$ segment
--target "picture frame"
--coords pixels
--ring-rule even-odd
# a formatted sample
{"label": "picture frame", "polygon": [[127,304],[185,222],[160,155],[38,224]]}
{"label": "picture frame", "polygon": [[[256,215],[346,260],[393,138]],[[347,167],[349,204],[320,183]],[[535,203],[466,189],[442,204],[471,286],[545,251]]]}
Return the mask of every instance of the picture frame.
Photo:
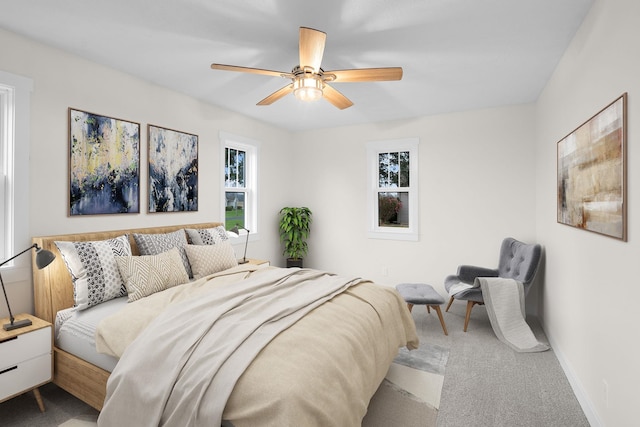
{"label": "picture frame", "polygon": [[557,222],[563,224],[615,238],[623,241],[627,241],[627,218],[626,145],[627,133],[626,129],[627,93],[624,93],[558,142],[557,147]]}
{"label": "picture frame", "polygon": [[198,211],[198,136],[188,133],[149,124],[148,129],[148,159],[149,165],[148,171],[149,213]]}
{"label": "picture frame", "polygon": [[140,123],[133,122],[93,113],[69,107],[68,111],[69,123],[69,189],[68,212],[69,216],[134,213],[140,213]]}

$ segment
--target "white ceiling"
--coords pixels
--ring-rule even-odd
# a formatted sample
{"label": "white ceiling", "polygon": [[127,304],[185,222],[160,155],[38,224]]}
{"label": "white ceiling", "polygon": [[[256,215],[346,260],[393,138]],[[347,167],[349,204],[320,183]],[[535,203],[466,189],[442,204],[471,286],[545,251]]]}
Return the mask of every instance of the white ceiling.
{"label": "white ceiling", "polygon": [[[245,0],[0,0],[0,27],[76,54],[227,109],[294,131],[382,121],[535,101],[593,2],[589,0]],[[305,104],[289,95],[270,106],[256,106],[257,102],[289,82],[282,78],[209,69],[212,62],[289,72],[298,62],[298,32],[301,25],[328,33],[322,65],[324,70],[402,66],[405,72],[402,81],[383,82],[333,83],[334,87],[353,101],[354,106],[341,111],[324,100]]]}

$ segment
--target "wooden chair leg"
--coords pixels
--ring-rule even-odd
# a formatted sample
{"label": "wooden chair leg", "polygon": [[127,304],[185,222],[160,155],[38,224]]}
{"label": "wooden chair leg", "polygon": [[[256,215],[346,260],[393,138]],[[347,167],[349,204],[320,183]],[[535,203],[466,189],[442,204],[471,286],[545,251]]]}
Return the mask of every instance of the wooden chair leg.
{"label": "wooden chair leg", "polygon": [[428,305],[426,305],[426,308],[429,315],[431,313],[430,308],[430,306]]}
{"label": "wooden chair leg", "polygon": [[454,300],[454,297],[450,297],[450,299],[446,308],[445,310],[447,313]]}
{"label": "wooden chair leg", "polygon": [[464,332],[467,332],[467,329],[470,318],[471,311],[473,307],[476,303],[475,301],[468,301],[467,304],[467,308],[465,318],[464,328]]}
{"label": "wooden chair leg", "polygon": [[440,307],[441,306],[435,305],[433,306],[432,306],[435,310],[438,316],[445,335],[448,336],[448,333]]}
{"label": "wooden chair leg", "polygon": [[412,312],[413,304],[409,303],[406,305],[408,306],[408,310],[411,312]]}

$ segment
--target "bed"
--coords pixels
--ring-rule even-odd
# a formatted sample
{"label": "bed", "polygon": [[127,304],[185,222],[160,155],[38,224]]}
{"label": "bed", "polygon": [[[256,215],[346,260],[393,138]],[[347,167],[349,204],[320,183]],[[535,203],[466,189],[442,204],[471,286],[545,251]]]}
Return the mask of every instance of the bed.
{"label": "bed", "polygon": [[[92,363],[54,345],[54,383],[98,410],[104,410],[101,415],[102,425],[115,425],[120,422],[116,413],[132,414],[110,409],[136,394],[147,396],[160,387],[144,390],[145,381],[133,381],[144,385],[140,390],[136,384],[125,384],[124,378],[144,378],[144,365],[139,348],[163,348],[149,340],[164,334],[178,339],[174,344],[166,344],[166,352],[181,347],[191,348],[186,336],[194,335],[196,341],[203,341],[198,331],[215,330],[219,325],[206,325],[211,312],[217,310],[220,294],[234,302],[239,288],[266,290],[307,297],[308,292],[299,293],[297,283],[321,283],[310,290],[325,289],[326,285],[334,287],[315,302],[301,301],[291,324],[284,324],[256,350],[256,355],[235,366],[243,371],[232,382],[228,397],[223,399],[221,419],[233,426],[270,425],[359,425],[372,396],[381,382],[399,347],[416,348],[418,343],[414,324],[404,302],[394,289],[355,278],[341,278],[327,273],[304,269],[257,268],[251,265],[242,265],[192,280],[188,287],[181,285],[146,297],[131,303],[122,303],[122,298],[115,298],[110,304],[123,306],[118,313],[99,323],[133,333],[114,333],[110,339],[97,338],[102,351],[114,358],[115,363],[106,406],[107,384],[112,374],[110,364]],[[56,254],[56,261],[44,270],[34,269],[34,299],[37,317],[56,323],[56,314],[74,306],[74,287],[69,272],[55,242],[89,242],[128,236],[133,257],[141,254],[133,234],[166,234],[188,229],[213,229],[221,223],[204,223],[39,237],[32,241]],[[173,406],[172,413],[144,419],[150,425],[172,425],[177,418],[193,412],[188,405],[195,399],[184,397],[158,403],[144,402],[143,416],[148,415],[154,404],[164,407]],[[193,366],[182,367],[183,371],[192,370],[200,380],[202,372],[232,370],[208,367],[209,356],[236,339],[240,332],[234,330],[230,333],[213,333],[217,343],[205,351]],[[265,313],[266,318],[298,303],[286,301],[279,310],[276,299],[267,303],[259,299],[243,313]],[[199,392],[202,409],[191,423],[209,425],[202,418],[221,394],[217,388]],[[147,320],[129,321],[131,314],[150,311],[143,304],[161,308]],[[194,394],[193,378],[185,380],[178,397]],[[291,279],[295,282],[290,288],[280,289],[281,284]],[[165,301],[181,300],[168,309]],[[215,386],[215,376],[205,381]],[[108,307],[102,304],[84,311]],[[196,305],[203,306],[207,310],[196,311]],[[265,322],[273,329],[272,319]],[[164,363],[160,357],[153,364]],[[243,323],[229,320],[234,326]],[[183,291],[187,297],[176,297]],[[224,360],[219,365],[232,365]],[[167,362],[168,370],[175,363]],[[168,388],[179,387],[172,383]]]}

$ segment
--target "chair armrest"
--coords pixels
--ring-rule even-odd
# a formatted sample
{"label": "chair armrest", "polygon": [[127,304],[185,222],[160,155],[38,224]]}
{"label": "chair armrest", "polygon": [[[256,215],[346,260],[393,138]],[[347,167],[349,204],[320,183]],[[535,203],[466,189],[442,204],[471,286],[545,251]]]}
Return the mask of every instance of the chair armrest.
{"label": "chair armrest", "polygon": [[458,268],[458,276],[462,282],[466,283],[473,284],[476,277],[498,277],[498,270],[475,266],[469,265],[460,265]]}

